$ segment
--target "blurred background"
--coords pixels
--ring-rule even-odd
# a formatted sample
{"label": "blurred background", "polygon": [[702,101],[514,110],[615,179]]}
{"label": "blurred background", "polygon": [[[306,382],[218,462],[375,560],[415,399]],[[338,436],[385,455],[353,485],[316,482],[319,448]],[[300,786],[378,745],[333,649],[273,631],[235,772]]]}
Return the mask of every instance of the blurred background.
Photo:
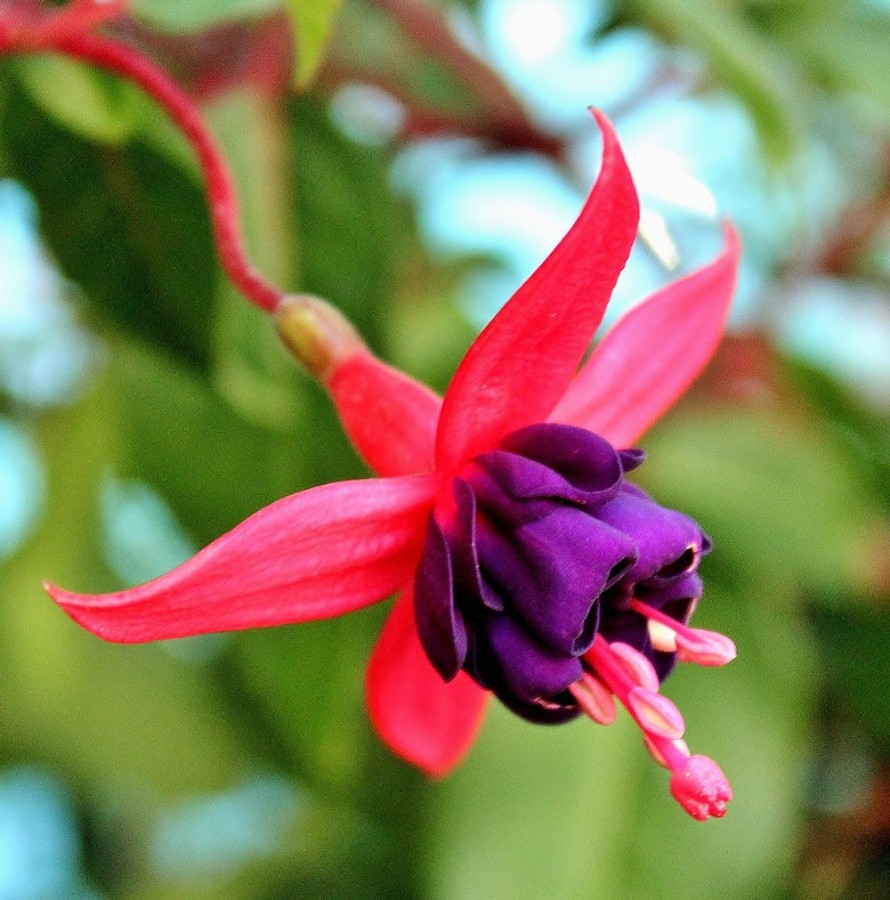
{"label": "blurred background", "polygon": [[136,87],[56,55],[0,58],[0,898],[84,898],[876,898],[890,894],[890,617],[890,3],[881,0],[239,0],[139,0],[105,31],[146,51],[198,96],[236,174],[248,244],[259,267],[279,284],[324,296],[345,310],[383,357],[441,390],[473,336],[568,229],[598,169],[598,139],[586,106],[600,106],[616,123],[642,196],[642,231],[609,315],[715,254],[723,215],[740,227],[745,253],[730,332],[715,362],[680,406],[642,442],[650,456],[639,477],[661,502],[693,514],[715,540],[696,623],[731,634],[741,654],[726,670],[679,670],[665,688],[686,714],[690,746],[719,760],[736,790],[726,820],[696,824],[680,810],[628,722],[537,728],[494,708],[470,757],[452,777],[434,784],[388,755],[371,733],[362,704],[363,669],[388,604],[324,623],[131,647],[107,645],[73,625],[40,591],[42,578],[82,591],[112,590],[162,573],[272,499],[321,482],[365,474],[323,394],[282,352],[267,318],[239,297],[220,274],[198,171],[184,140]]}

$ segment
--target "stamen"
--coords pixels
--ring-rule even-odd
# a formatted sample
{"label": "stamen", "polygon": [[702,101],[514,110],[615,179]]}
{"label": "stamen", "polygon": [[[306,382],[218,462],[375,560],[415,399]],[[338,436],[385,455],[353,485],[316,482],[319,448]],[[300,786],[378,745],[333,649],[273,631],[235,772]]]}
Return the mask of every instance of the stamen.
{"label": "stamen", "polygon": [[682,736],[685,726],[682,716],[672,702],[655,691],[639,685],[626,669],[622,657],[613,651],[613,647],[601,635],[597,635],[591,648],[584,657],[595,673],[627,709],[644,733],[648,733],[673,740]]}
{"label": "stamen", "polygon": [[670,740],[680,739],[685,731],[685,721],[674,703],[660,694],[636,686],[628,694],[624,701],[629,711],[646,733],[666,738]]}
{"label": "stamen", "polygon": [[692,662],[705,666],[721,666],[733,660],[737,654],[736,645],[730,638],[717,632],[690,627],[672,618],[666,614],[634,598],[630,603],[631,608],[648,619],[649,636],[655,649],[670,652],[676,651],[680,660],[686,662]]}
{"label": "stamen", "polygon": [[657,673],[653,665],[645,655],[629,644],[615,641],[610,643],[611,652],[615,655],[627,674],[637,685],[653,692],[658,692],[660,683]]}
{"label": "stamen", "polygon": [[[638,662],[639,651],[618,642],[611,644],[599,633],[582,660],[594,671],[585,673],[570,689],[583,710],[597,722],[601,713],[597,704],[602,696],[613,694],[628,710],[642,730],[646,747],[656,761],[671,772],[670,793],[693,818],[703,821],[710,817],[723,817],[732,794],[728,781],[718,765],[708,757],[690,754],[687,744],[681,738],[686,727],[681,714],[670,700],[640,684],[638,678],[648,681],[647,669]],[[647,611],[658,612],[638,601],[633,601],[633,606],[645,615]],[[610,711],[614,718],[614,700]],[[664,614],[657,613],[659,622]]]}
{"label": "stamen", "polygon": [[580,680],[568,687],[575,698],[582,711],[595,722],[604,725],[609,725],[615,720],[617,713],[614,697],[611,691],[592,673],[584,672]]}

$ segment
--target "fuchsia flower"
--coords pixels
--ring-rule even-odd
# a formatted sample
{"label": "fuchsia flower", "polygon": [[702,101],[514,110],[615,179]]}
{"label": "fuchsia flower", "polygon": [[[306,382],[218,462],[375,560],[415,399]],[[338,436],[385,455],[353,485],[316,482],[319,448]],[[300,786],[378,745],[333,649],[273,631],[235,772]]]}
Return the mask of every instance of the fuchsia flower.
{"label": "fuchsia flower", "polygon": [[670,770],[673,796],[697,819],[723,815],[731,790],[716,763],[687,750],[681,713],[658,690],[677,659],[718,666],[736,655],[730,639],[686,625],[703,591],[697,565],[711,545],[695,521],[660,506],[625,477],[644,460],[642,450],[628,449],[698,376],[718,345],[734,284],[740,246],[728,224],[723,252],[712,263],[664,287],[621,319],[580,366],[635,239],[639,212],[634,187],[612,126],[597,113],[604,143],[601,173],[572,229],[471,346],[443,399],[375,358],[358,343],[340,358],[324,378],[349,436],[380,478],[324,485],[284,498],[255,514],[175,570],[140,587],[100,596],[78,595],[48,585],[49,594],[77,621],[106,640],[136,642],[334,617],[401,592],[371,658],[366,685],[370,717],[380,736],[397,754],[437,777],[461,759],[476,734],[490,692],[529,721],[561,722],[583,713],[603,724],[614,719],[616,698],[635,719],[654,758]]}

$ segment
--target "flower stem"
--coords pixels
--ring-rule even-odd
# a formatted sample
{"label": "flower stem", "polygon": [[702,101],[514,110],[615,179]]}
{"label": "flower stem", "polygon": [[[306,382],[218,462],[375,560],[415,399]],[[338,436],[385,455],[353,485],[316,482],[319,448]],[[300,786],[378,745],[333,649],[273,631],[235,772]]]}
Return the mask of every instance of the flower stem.
{"label": "flower stem", "polygon": [[[506,83],[489,65],[469,50],[456,38],[439,10],[424,0],[375,0],[377,6],[383,10],[398,24],[417,46],[425,50],[458,77],[470,90],[483,109],[484,115],[482,120],[488,126],[485,136],[492,137],[500,144],[536,150],[559,160],[564,150],[559,139],[542,131],[532,119]],[[418,124],[431,131],[437,124],[428,118]],[[477,131],[476,123],[470,123],[470,133]],[[441,124],[446,128],[452,124],[446,118]]]}
{"label": "flower stem", "polygon": [[83,34],[65,36],[52,44],[51,48],[69,56],[84,60],[120,75],[137,84],[163,107],[196,152],[204,177],[215,240],[222,266],[231,280],[252,303],[268,312],[274,311],[285,293],[262,276],[248,259],[238,220],[238,203],[230,170],[204,120],[196,103],[162,70],[135,50],[114,40]]}
{"label": "flower stem", "polygon": [[126,3],[110,0],[104,17],[97,15],[95,0],[77,0],[64,10],[70,14],[40,15],[32,6],[17,5],[11,13],[0,4],[0,52],[27,53],[55,52],[96,65],[137,84],[165,110],[196,153],[204,178],[215,242],[222,267],[235,286],[256,306],[274,316],[279,333],[286,347],[309,372],[323,382],[343,360],[365,346],[346,318],[326,302],[314,297],[288,295],[258,272],[248,257],[240,227],[237,195],[230,169],[195,100],[154,63],[132,47],[113,39],[88,34],[77,26],[97,24],[120,12]]}

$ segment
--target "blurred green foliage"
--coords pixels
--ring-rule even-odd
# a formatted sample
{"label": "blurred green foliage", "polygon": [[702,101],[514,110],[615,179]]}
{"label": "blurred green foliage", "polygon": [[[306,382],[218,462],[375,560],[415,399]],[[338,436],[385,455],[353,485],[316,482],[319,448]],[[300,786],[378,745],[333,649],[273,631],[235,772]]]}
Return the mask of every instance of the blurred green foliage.
{"label": "blurred green foliage", "polygon": [[[887,784],[890,555],[890,428],[887,417],[825,371],[786,356],[764,325],[756,338],[736,337],[689,400],[645,441],[651,457],[641,473],[648,490],[703,522],[719,549],[705,563],[707,594],[695,621],[733,635],[741,652],[733,666],[711,673],[678,671],[667,690],[687,712],[691,744],[721,761],[737,792],[726,819],[703,827],[684,818],[628,723],[535,728],[496,708],[466,763],[448,780],[432,784],[388,755],[369,731],[362,701],[363,666],[386,611],[374,608],[340,620],[164,645],[122,647],[103,644],[68,621],[40,591],[43,578],[88,592],[119,587],[122,581],[103,537],[114,526],[101,502],[110,479],[130,479],[153,490],[194,545],[202,545],[277,497],[317,483],[365,474],[324,396],[284,355],[266,318],[239,298],[218,270],[200,178],[185,144],[159,112],[130,85],[61,58],[0,59],[0,176],[20,182],[37,201],[41,239],[65,279],[67,300],[103,345],[73,402],[34,404],[5,392],[0,412],[36,441],[48,488],[38,524],[0,568],[0,774],[34,764],[53,774],[71,799],[80,858],[58,896],[274,898],[869,897],[886,888]],[[326,297],[345,311],[381,354],[441,389],[473,334],[456,301],[469,259],[444,261],[422,241],[410,201],[392,185],[399,140],[363,142],[344,134],[329,117],[332,76],[322,59],[396,79],[427,110],[479,112],[474,91],[365,4],[324,0],[137,1],[122,33],[178,35],[167,49],[187,68],[194,41],[225,59],[232,29],[288,14],[298,36],[294,78],[304,85],[321,63],[318,83],[298,96],[237,85],[205,97],[205,110],[235,172],[247,242],[260,268],[282,284]],[[696,55],[689,96],[729,89],[743,102],[762,139],[762,165],[777,176],[825,120],[888,150],[887,10],[877,1],[616,0],[591,44],[630,24]],[[768,288],[820,273],[819,247],[841,239],[841,278],[855,278],[887,228],[888,171],[878,171],[843,207],[885,210],[870,233],[843,231],[842,212],[808,235],[807,254],[790,245],[763,273]],[[173,861],[158,850],[159,835],[181,820],[189,837]],[[138,557],[146,535],[125,535]]]}

